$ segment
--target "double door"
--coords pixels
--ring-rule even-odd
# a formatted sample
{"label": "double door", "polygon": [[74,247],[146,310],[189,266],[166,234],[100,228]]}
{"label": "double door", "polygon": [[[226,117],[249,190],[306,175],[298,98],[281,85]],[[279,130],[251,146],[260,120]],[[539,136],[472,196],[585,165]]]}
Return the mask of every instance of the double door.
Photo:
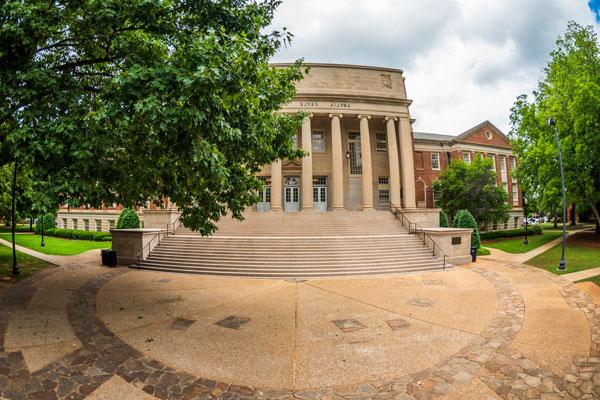
{"label": "double door", "polygon": [[288,212],[294,212],[300,210],[300,195],[299,178],[295,176],[285,177],[284,182],[284,210]]}

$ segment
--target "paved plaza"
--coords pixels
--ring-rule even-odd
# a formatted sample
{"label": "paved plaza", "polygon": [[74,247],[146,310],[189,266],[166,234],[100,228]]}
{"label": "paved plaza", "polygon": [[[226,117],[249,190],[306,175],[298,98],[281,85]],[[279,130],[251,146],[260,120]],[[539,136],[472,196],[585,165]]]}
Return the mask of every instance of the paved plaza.
{"label": "paved plaza", "polygon": [[82,258],[82,265],[66,261],[63,266],[46,271],[0,292],[0,395],[7,399],[140,399],[253,398],[352,399],[356,398],[441,399],[588,399],[600,397],[600,308],[590,297],[566,279],[520,264],[485,261],[441,272],[385,277],[311,280],[307,281],[225,278],[106,268],[94,265],[89,254]]}

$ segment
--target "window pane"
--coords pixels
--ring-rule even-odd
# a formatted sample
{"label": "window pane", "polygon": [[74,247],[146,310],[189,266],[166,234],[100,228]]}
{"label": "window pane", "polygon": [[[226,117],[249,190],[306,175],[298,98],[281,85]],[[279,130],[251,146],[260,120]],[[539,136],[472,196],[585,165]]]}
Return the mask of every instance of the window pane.
{"label": "window pane", "polygon": [[350,154],[349,164],[350,168],[350,175],[358,175],[362,174],[361,146],[360,143],[360,134],[352,132],[348,134],[349,141],[348,146]]}
{"label": "window pane", "polygon": [[324,153],[325,151],[325,146],[324,133],[322,132],[313,132],[312,135],[312,151],[316,153]]}
{"label": "window pane", "polygon": [[376,133],[376,151],[379,153],[383,153],[387,152],[387,137],[386,133]]}
{"label": "window pane", "polygon": [[439,157],[439,153],[432,153],[431,155],[432,165],[432,169],[440,169]]}

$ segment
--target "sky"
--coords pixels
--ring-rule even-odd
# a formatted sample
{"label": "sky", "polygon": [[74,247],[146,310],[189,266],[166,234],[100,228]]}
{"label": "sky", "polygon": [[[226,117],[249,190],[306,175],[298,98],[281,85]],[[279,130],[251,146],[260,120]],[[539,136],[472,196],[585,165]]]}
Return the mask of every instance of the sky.
{"label": "sky", "polygon": [[569,19],[584,25],[600,26],[600,0],[463,0],[284,0],[275,15],[272,28],[286,27],[295,36],[290,47],[280,49],[273,62],[287,62],[302,58],[307,62],[341,63],[399,68],[404,71],[408,97],[413,100],[410,110],[412,118],[417,118],[413,130],[456,135],[488,119],[507,134],[510,127],[510,110],[518,94],[529,93],[537,86],[557,37],[565,32]]}

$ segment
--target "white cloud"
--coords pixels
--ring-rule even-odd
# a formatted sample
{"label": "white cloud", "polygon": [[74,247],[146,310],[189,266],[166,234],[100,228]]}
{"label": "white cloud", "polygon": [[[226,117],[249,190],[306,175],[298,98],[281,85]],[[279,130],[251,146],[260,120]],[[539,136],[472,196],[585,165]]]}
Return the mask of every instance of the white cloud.
{"label": "white cloud", "polygon": [[585,0],[419,0],[287,0],[280,6],[273,24],[273,28],[286,27],[295,35],[291,48],[281,50],[274,61],[291,61],[302,57],[309,62],[326,62],[360,64],[394,67],[405,71],[408,96],[414,100],[411,110],[412,116],[418,119],[414,129],[422,131],[457,134],[487,119],[508,132],[510,108],[518,94],[530,92],[535,86],[557,37],[563,33],[569,20],[575,20],[582,24],[595,24],[594,17]]}

